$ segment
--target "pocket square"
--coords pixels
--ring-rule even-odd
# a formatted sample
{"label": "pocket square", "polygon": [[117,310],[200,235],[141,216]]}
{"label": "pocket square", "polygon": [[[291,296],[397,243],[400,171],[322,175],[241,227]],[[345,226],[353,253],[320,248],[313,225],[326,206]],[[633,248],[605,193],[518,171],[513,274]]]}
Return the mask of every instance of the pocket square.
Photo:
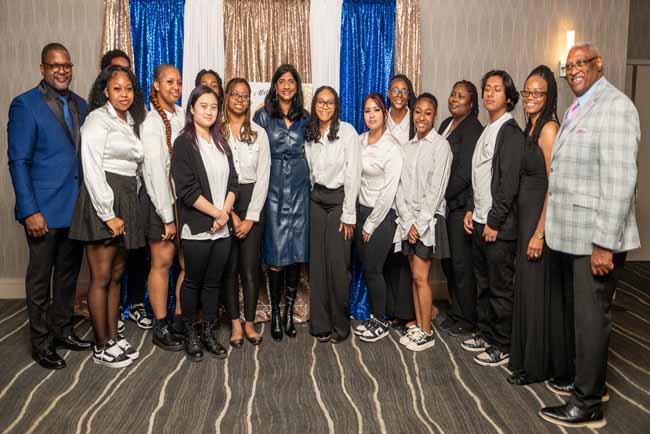
{"label": "pocket square", "polygon": [[588,131],[582,128],[577,128],[576,130],[576,134],[586,134]]}

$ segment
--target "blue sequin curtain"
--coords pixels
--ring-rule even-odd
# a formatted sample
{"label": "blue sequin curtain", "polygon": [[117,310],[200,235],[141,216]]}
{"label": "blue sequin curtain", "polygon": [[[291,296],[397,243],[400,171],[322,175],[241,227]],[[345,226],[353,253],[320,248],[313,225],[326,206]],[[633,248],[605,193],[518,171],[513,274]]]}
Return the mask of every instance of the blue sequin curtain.
{"label": "blue sequin curtain", "polygon": [[[358,131],[364,131],[362,108],[363,98],[370,92],[385,93],[390,79],[393,73],[395,12],[395,0],[344,0],[343,4],[341,24],[340,79],[340,92],[342,111],[342,119],[353,124]],[[355,319],[365,320],[369,318],[368,296],[366,284],[357,254],[353,250],[352,277],[349,302],[350,313]]]}
{"label": "blue sequin curtain", "polygon": [[370,92],[377,92],[385,94],[390,79],[393,73],[395,13],[395,0],[344,0],[342,9],[341,28],[340,77],[340,91],[342,111],[342,119],[353,124],[357,131],[364,131],[362,111],[363,98]]}
{"label": "blue sequin curtain", "polygon": [[175,65],[182,73],[183,59],[184,13],[185,0],[130,0],[131,27],[134,56],[134,67],[148,105],[150,87],[153,80],[153,72],[158,65],[165,63]]}

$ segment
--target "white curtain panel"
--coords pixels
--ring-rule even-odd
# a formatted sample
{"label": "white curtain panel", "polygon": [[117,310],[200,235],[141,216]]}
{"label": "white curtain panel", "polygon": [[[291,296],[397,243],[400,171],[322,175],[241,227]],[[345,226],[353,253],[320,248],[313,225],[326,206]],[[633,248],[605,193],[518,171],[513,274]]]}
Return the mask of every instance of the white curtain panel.
{"label": "white curtain panel", "polygon": [[312,88],[314,92],[319,86],[328,85],[339,91],[341,14],[343,0],[311,0],[310,7],[310,32],[312,79]]}
{"label": "white curtain panel", "polygon": [[194,88],[195,75],[202,69],[213,69],[224,79],[224,33],[223,6],[224,0],[186,0],[184,15],[184,41],[183,64],[183,93],[182,98],[184,107],[191,92]]}

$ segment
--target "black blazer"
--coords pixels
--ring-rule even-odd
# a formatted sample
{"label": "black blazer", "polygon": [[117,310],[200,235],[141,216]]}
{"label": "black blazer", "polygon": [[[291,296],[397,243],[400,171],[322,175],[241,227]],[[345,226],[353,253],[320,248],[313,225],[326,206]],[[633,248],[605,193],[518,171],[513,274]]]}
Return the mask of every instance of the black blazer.
{"label": "black blazer", "polygon": [[[198,148],[188,137],[181,135],[175,140],[171,160],[171,171],[175,186],[179,218],[178,227],[179,232],[186,223],[193,234],[209,231],[212,226],[214,218],[194,208],[194,204],[201,194],[213,204],[213,198],[210,189],[206,170]],[[237,175],[233,161],[232,154],[228,154],[229,173],[227,191],[237,194],[238,184]]]}
{"label": "black blazer", "polygon": [[[502,126],[497,136],[492,164],[492,178],[491,182],[492,206],[487,218],[487,224],[498,232],[497,238],[504,240],[517,240],[517,198],[519,190],[521,165],[526,141],[524,134],[515,120],[511,119]],[[474,205],[472,196],[471,208],[473,211]]]}
{"label": "black blazer", "polygon": [[[452,167],[451,165],[450,176],[445,196],[448,211],[461,210],[467,211],[472,201],[472,159],[476,143],[483,130],[482,126],[476,115],[470,114],[455,128],[447,138],[453,154]],[[453,117],[449,117],[443,121],[439,129],[439,133],[442,134],[453,119]]]}

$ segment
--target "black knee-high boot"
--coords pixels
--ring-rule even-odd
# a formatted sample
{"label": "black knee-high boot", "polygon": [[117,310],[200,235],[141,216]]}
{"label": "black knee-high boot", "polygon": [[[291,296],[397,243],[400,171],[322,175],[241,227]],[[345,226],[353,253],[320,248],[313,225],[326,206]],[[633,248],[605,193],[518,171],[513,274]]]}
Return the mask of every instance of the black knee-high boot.
{"label": "black knee-high boot", "polygon": [[280,305],[281,291],[283,284],[283,270],[278,271],[269,270],[269,280],[270,298],[272,311],[271,320],[271,336],[276,341],[281,341],[283,336],[280,317]]}
{"label": "black knee-high boot", "polygon": [[285,332],[289,338],[295,338],[297,333],[294,325],[294,318],[293,313],[297,293],[297,289],[299,278],[299,267],[296,263],[286,268],[286,281],[285,304]]}

